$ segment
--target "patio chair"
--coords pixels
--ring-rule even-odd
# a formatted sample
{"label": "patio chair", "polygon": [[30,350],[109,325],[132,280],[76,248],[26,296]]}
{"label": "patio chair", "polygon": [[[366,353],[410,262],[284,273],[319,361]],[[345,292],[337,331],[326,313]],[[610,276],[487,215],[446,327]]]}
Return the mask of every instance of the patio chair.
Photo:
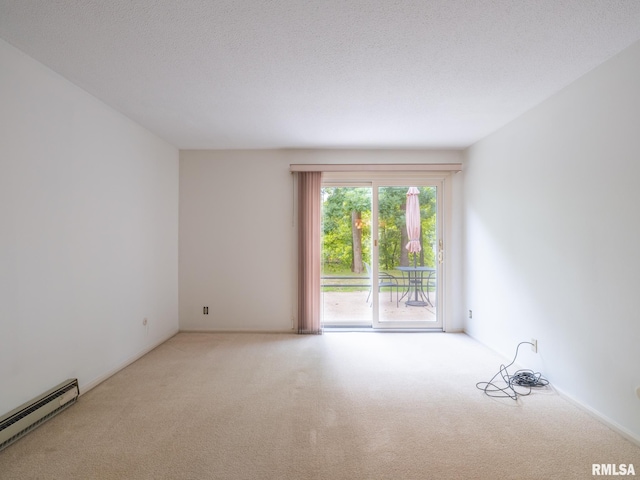
{"label": "patio chair", "polygon": [[430,292],[432,290],[436,291],[436,276],[435,272],[431,272],[428,277],[426,281],[425,289],[426,291],[427,301],[433,308],[434,304],[431,299]]}
{"label": "patio chair", "polygon": [[[384,272],[379,272],[378,279],[378,292],[383,288],[389,288],[390,297],[390,301],[392,301],[393,288],[397,289],[396,290],[396,306],[398,307],[399,303],[398,296],[399,289],[399,285],[398,281],[396,277],[388,273]],[[368,276],[371,280],[371,285],[368,296],[366,301],[369,302],[372,292],[373,286],[373,282],[371,269],[369,263],[363,262],[367,271]]]}

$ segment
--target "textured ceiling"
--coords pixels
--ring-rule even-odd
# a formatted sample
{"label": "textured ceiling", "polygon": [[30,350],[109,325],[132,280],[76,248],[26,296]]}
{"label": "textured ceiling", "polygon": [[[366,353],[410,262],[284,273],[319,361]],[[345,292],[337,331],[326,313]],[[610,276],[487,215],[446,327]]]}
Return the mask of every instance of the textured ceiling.
{"label": "textured ceiling", "polygon": [[617,0],[352,0],[0,0],[0,37],[179,148],[312,148],[316,147],[411,148],[464,148],[496,130],[631,44],[640,39],[640,0]]}

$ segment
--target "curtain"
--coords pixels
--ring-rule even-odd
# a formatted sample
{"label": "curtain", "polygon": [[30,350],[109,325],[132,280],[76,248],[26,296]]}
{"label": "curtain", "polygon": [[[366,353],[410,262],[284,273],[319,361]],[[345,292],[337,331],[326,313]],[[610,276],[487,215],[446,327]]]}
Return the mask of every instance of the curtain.
{"label": "curtain", "polygon": [[321,300],[320,296],[321,258],[321,188],[322,176],[321,172],[298,172],[298,253],[298,334],[321,334]]}

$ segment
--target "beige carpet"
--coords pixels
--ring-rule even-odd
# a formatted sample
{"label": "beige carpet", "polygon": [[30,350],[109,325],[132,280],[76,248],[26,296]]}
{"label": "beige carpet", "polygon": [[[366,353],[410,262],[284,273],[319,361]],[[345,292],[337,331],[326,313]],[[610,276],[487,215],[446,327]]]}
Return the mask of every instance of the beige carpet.
{"label": "beige carpet", "polygon": [[640,448],[560,397],[551,388],[518,401],[489,399],[475,387],[476,382],[491,378],[503,360],[463,334],[331,333],[319,337],[278,334],[180,334],[80,398],[78,403],[0,453],[0,479],[492,479],[591,479],[593,463],[633,464],[640,476]]}

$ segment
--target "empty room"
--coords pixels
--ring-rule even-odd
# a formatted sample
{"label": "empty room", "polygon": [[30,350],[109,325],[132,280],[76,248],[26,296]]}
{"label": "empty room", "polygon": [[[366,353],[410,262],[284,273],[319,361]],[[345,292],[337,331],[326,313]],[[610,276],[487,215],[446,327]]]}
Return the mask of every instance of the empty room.
{"label": "empty room", "polygon": [[633,0],[266,1],[246,0],[133,1],[0,0],[0,479],[577,479],[640,475],[640,318],[635,298],[640,290],[640,162],[640,2]]}

